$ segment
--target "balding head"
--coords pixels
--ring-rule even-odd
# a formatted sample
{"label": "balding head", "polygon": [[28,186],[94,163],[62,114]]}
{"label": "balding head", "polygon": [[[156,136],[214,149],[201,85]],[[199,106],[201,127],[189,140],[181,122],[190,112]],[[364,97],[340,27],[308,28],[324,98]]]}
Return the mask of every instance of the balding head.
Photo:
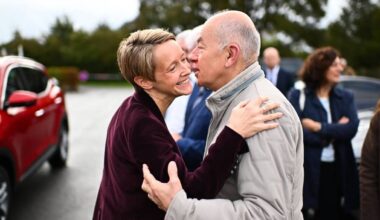
{"label": "balding head", "polygon": [[246,64],[250,64],[257,60],[259,55],[260,47],[260,36],[254,24],[249,16],[242,12],[238,11],[224,11],[214,15],[206,21],[204,28],[209,28],[214,30],[210,33],[215,33],[215,37],[218,39],[221,49],[230,43],[235,43],[239,45],[243,59]]}
{"label": "balding head", "polygon": [[265,49],[263,53],[263,60],[268,69],[272,69],[276,66],[280,64],[280,57],[279,53],[277,49],[273,47],[269,47]]}

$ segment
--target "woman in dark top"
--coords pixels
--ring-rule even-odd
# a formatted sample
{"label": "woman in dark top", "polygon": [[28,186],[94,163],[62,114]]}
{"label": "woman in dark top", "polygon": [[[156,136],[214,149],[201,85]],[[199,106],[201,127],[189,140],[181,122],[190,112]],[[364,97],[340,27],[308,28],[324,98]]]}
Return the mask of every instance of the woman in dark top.
{"label": "woman in dark top", "polygon": [[371,121],[370,126],[365,139],[362,150],[360,168],[360,211],[361,214],[360,219],[363,220],[380,220],[380,101],[379,99],[375,114]]}
{"label": "woman in dark top", "polygon": [[[308,215],[309,210],[315,210],[315,219],[326,220],[333,219],[331,220],[347,219],[352,210],[357,210],[359,206],[359,196],[358,173],[353,153],[351,142],[357,131],[359,122],[353,96],[350,92],[337,87],[342,68],[338,51],[330,47],[327,47],[318,49],[308,56],[301,70],[301,78],[307,87],[302,90],[292,90],[289,94],[289,99],[298,113],[302,122],[304,134],[304,167],[305,171],[304,190],[304,215]],[[304,216],[306,220],[309,217]]]}
{"label": "woman in dark top", "polygon": [[164,214],[147,196],[141,189],[141,184],[143,180],[142,164],[147,164],[159,181],[168,181],[167,166],[170,161],[176,161],[179,176],[184,188],[189,195],[195,198],[213,198],[219,191],[230,172],[239,152],[244,150],[245,143],[244,138],[251,136],[262,130],[274,127],[278,124],[265,122],[279,117],[281,114],[262,114],[276,106],[272,104],[266,104],[265,108],[259,108],[263,101],[249,102],[242,103],[232,112],[229,123],[222,132],[199,168],[192,172],[188,172],[179,150],[166,127],[163,117],[166,110],[175,97],[190,93],[192,89],[189,78],[190,70],[184,53],[175,40],[174,35],[160,29],[137,31],[121,42],[118,51],[118,62],[122,75],[135,87],[135,93],[124,101],[114,115],[108,128],[106,144],[103,175],[95,207],[93,219],[164,219]]}

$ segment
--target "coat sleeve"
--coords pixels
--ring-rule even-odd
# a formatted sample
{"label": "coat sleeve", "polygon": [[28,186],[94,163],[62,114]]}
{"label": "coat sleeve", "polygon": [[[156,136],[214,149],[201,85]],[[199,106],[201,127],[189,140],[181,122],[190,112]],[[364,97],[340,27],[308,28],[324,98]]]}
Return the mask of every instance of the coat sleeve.
{"label": "coat sleeve", "polygon": [[[301,126],[294,113],[292,120],[285,116],[280,119],[280,128],[270,130],[261,132],[248,139],[249,152],[241,156],[238,169],[231,179],[230,177],[220,194],[228,193],[222,197],[227,199],[197,200],[188,198],[184,191],[179,192],[171,203],[164,219],[169,220],[182,219],[186,220],[207,219],[232,220],[272,219],[275,220],[290,219],[297,220],[301,219],[303,174],[303,143]],[[237,196],[232,200],[231,196],[228,192],[236,190]]]}
{"label": "coat sleeve", "polygon": [[336,140],[349,140],[353,138],[357,132],[359,121],[354,101],[354,98],[352,94],[347,92],[346,94],[345,92],[345,100],[343,104],[345,106],[346,112],[345,117],[349,118],[349,123],[345,124],[333,123],[322,123],[322,127],[319,133],[323,135],[324,137],[329,138]]}
{"label": "coat sleeve", "polygon": [[[170,161],[175,161],[177,165],[180,179],[184,189],[194,198],[212,198],[219,192],[224,182],[230,174],[231,169],[236,160],[238,153],[244,145],[244,139],[230,128],[226,127],[224,129],[218,137],[214,145],[210,147],[209,155],[205,159],[200,167],[193,172],[188,171],[177,146],[168,131],[165,125],[158,120],[145,114],[139,114],[135,119],[133,130],[127,137],[132,140],[129,149],[137,164],[141,167],[143,163],[148,165],[152,174],[159,180],[166,182],[168,181],[167,166]],[[137,172],[141,172],[140,168]]]}
{"label": "coat sleeve", "polygon": [[[305,146],[314,147],[322,147],[327,146],[331,139],[329,139],[325,138],[322,134],[309,131],[308,129],[303,128],[304,141],[305,145]],[[288,94],[288,98],[290,102],[293,106],[297,113],[301,121],[302,119],[302,110],[300,109],[300,105],[299,101],[300,97],[300,91],[296,89],[292,89]]]}
{"label": "coat sleeve", "polygon": [[379,175],[379,155],[380,127],[380,112],[378,112],[373,118],[369,129],[364,142],[362,150],[360,168],[360,195],[361,199],[360,203],[361,219],[375,220],[380,218],[380,208]]}

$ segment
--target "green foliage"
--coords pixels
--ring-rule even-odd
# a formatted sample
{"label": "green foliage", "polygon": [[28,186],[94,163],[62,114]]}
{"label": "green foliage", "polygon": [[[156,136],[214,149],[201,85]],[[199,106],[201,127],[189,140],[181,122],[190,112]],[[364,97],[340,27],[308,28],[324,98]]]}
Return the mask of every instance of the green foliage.
{"label": "green foliage", "polygon": [[349,65],[354,67],[360,74],[365,75],[380,77],[380,65],[378,61],[380,52],[380,30],[379,26],[380,22],[380,4],[369,0],[349,0],[348,7],[344,9],[340,19],[338,21],[331,24],[326,32],[326,44],[332,45],[340,50],[342,54],[348,61]]}
{"label": "green foliage", "polygon": [[57,19],[50,29],[50,33],[40,40],[23,38],[17,30],[12,41],[0,47],[5,47],[10,54],[17,54],[17,45],[23,45],[24,55],[35,59],[43,63],[47,66],[74,66],[81,70],[86,70],[92,73],[107,73],[118,72],[116,60],[116,51],[120,41],[134,31],[141,29],[156,27],[165,28],[177,34],[184,29],[191,29],[203,23],[215,12],[226,9],[243,11],[251,17],[261,34],[262,38],[262,48],[273,46],[277,47],[283,57],[291,56],[306,57],[306,52],[318,47],[329,45],[336,47],[359,74],[371,75],[380,74],[380,65],[377,60],[380,53],[380,11],[379,0],[347,0],[348,4],[339,19],[324,29],[320,28],[317,24],[325,15],[327,0],[222,0],[218,1],[204,0],[140,0],[140,14],[134,21],[127,22],[117,30],[112,30],[105,24],[100,24],[92,33],[81,30],[75,30],[73,23],[66,16]]}
{"label": "green foliage", "polygon": [[75,67],[71,67],[67,66],[68,67],[49,67],[47,71],[48,71],[48,75],[55,78],[59,81],[61,88],[66,91],[76,91],[78,90],[79,82],[79,69]]}

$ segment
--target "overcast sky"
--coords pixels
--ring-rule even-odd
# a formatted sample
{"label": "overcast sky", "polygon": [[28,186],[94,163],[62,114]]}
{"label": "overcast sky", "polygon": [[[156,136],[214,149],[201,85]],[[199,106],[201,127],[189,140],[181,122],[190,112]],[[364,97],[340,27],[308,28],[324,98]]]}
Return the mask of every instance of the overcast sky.
{"label": "overcast sky", "polygon": [[[0,0],[0,44],[5,43],[11,40],[15,31],[19,30],[22,36],[28,38],[32,37],[37,38],[41,38],[44,34],[48,34],[57,17],[61,18],[66,14],[72,22],[76,30],[80,28],[88,31],[92,31],[101,23],[105,23],[114,29],[119,27],[124,23],[133,19],[138,15],[139,7],[139,0],[50,0]],[[323,25],[335,19],[339,16],[342,6],[347,0],[329,0],[327,17],[322,21]]]}

